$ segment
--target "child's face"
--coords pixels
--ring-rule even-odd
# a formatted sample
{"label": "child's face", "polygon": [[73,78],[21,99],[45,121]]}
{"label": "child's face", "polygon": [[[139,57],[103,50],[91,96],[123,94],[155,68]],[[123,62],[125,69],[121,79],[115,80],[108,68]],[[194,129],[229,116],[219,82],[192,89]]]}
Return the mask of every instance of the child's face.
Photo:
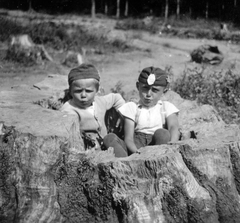
{"label": "child's face", "polygon": [[139,92],[140,100],[141,104],[146,107],[150,107],[155,106],[160,99],[164,92],[165,88],[166,87],[160,86],[155,86],[153,85],[149,86],[149,85],[138,82],[137,83],[137,88]]}
{"label": "child's face", "polygon": [[71,84],[70,91],[71,95],[73,99],[74,104],[80,108],[85,109],[91,106],[96,94],[98,90],[97,85],[98,87],[98,81],[94,79],[90,78],[88,79],[82,79],[76,80]]}

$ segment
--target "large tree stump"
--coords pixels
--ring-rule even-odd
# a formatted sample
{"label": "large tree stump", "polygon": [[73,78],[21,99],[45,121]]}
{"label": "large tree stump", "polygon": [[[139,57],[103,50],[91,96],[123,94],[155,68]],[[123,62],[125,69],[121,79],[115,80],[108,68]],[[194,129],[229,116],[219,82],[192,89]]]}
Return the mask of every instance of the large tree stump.
{"label": "large tree stump", "polygon": [[42,86],[43,81],[40,89],[20,88],[16,91],[0,92],[0,119],[0,154],[0,222],[6,223],[13,222],[28,223],[51,222],[136,222],[144,223],[161,222],[198,222],[225,223],[238,222],[240,218],[240,210],[239,195],[240,151],[239,147],[240,135],[238,125],[226,125],[211,106],[199,106],[194,102],[184,100],[172,91],[165,96],[177,105],[181,111],[179,116],[184,140],[174,145],[150,146],[141,149],[142,154],[135,154],[125,158],[115,158],[111,149],[98,152],[84,151],[83,144],[79,131],[78,117],[41,107],[31,102],[52,96],[52,92]]}
{"label": "large tree stump", "polygon": [[34,44],[30,37],[27,35],[20,35],[16,36],[12,36],[9,41],[8,51],[7,52],[6,59],[12,60],[26,64],[39,64],[43,63],[44,60],[52,61],[53,60],[46,50],[43,45]]}

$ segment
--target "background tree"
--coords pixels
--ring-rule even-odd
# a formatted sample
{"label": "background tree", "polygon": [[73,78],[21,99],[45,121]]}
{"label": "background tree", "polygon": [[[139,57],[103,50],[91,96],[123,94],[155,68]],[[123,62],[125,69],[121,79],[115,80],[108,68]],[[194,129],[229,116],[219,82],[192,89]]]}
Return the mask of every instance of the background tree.
{"label": "background tree", "polygon": [[180,0],[177,0],[177,6],[176,13],[178,19],[180,15]]}
{"label": "background tree", "polygon": [[128,14],[128,0],[126,0],[125,3],[125,7],[124,16],[126,16],[127,18]]}
{"label": "background tree", "polygon": [[96,16],[96,7],[95,0],[92,0],[91,14],[91,16],[94,20]]}
{"label": "background tree", "polygon": [[165,22],[168,18],[169,10],[169,0],[165,0]]}
{"label": "background tree", "polygon": [[198,18],[217,19],[221,21],[232,21],[240,24],[240,3],[236,0],[161,0],[122,0],[124,1],[118,0],[79,0],[0,0],[0,8],[4,8],[14,10],[31,10],[32,8],[36,11],[44,11],[48,13],[69,13],[90,14],[94,19],[96,11],[111,16],[115,15],[118,19],[119,18],[123,9],[123,16],[143,17],[147,15],[162,16],[166,19],[170,16],[173,15],[180,19],[181,15],[187,15],[191,18],[195,19]]}
{"label": "background tree", "polygon": [[119,18],[120,16],[120,0],[117,0],[117,4],[116,8],[117,6],[116,13],[116,17]]}

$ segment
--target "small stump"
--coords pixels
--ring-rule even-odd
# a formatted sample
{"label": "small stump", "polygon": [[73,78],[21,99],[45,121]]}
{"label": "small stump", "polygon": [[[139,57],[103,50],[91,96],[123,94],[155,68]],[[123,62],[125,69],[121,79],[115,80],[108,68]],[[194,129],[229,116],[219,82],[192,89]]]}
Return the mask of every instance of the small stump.
{"label": "small stump", "polygon": [[34,44],[30,37],[27,35],[20,35],[16,36],[12,36],[9,42],[9,44],[7,52],[6,59],[22,63],[29,65],[38,64],[42,64],[44,59],[45,60],[52,61],[52,57],[48,54],[43,45],[40,45]]}

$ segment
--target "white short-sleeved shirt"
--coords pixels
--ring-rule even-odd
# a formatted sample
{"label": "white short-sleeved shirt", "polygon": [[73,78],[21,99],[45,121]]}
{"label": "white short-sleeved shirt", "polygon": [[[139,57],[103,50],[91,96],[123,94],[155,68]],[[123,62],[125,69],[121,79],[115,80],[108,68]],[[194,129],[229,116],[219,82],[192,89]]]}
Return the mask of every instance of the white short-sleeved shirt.
{"label": "white short-sleeved shirt", "polygon": [[178,113],[179,111],[173,104],[167,101],[162,102],[161,99],[154,107],[148,108],[142,106],[133,102],[129,102],[123,105],[119,110],[123,116],[132,120],[135,122],[135,132],[141,132],[147,134],[154,134],[155,131],[160,128],[163,128],[163,121],[162,119],[167,117],[174,113]]}

